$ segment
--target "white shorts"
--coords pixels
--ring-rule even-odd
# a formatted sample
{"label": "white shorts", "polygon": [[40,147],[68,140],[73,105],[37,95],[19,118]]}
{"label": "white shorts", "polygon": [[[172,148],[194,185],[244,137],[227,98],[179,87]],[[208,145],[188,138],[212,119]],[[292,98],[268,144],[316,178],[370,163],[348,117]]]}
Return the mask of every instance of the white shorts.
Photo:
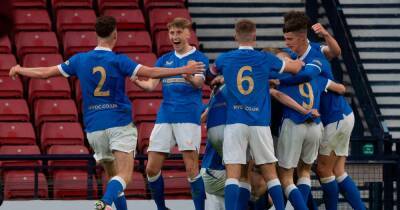
{"label": "white shorts", "polygon": [[322,137],[323,127],[321,123],[318,124],[314,123],[307,123],[297,124],[289,119],[285,119],[282,125],[277,145],[277,152],[278,162],[279,166],[287,169],[296,168],[300,159],[307,164],[312,164],[316,160],[320,143]]}
{"label": "white shorts", "polygon": [[346,116],[342,120],[329,124],[325,127],[323,136],[319,150],[319,154],[324,155],[329,155],[332,151],[338,156],[348,156],[349,147],[349,143],[351,135],[354,125],[354,114],[352,113]]}
{"label": "white shorts", "polygon": [[201,126],[193,123],[162,123],[160,124],[155,124],[150,137],[148,151],[161,152],[166,153],[170,153],[171,148],[177,144],[179,151],[199,151],[201,142]]}
{"label": "white shorts", "polygon": [[208,141],[221,157],[223,157],[223,152],[222,154],[223,146],[223,142],[225,125],[220,125],[208,129],[207,131],[207,135]]}
{"label": "white shorts", "polygon": [[224,190],[226,178],[226,171],[224,170],[217,170],[202,168],[200,172],[201,175],[203,180],[206,193],[219,196],[224,198]]}
{"label": "white shorts", "polygon": [[257,166],[258,165],[277,162],[277,160],[274,154],[274,150],[273,141],[271,133],[269,126],[250,126],[243,124],[236,123],[238,124],[232,124],[226,125],[224,133],[223,154],[223,159],[226,164],[247,164],[248,156],[248,145],[249,147],[249,151],[251,155],[254,159]]}
{"label": "white shorts", "polygon": [[96,161],[105,160],[114,160],[114,155],[113,157],[112,151],[119,151],[129,153],[135,151],[137,143],[137,130],[134,124],[131,123],[125,126],[109,128],[105,130],[91,132],[86,134],[88,139],[89,143],[94,151],[94,157]]}
{"label": "white shorts", "polygon": [[224,197],[219,196],[211,194],[206,193],[205,209],[210,210],[225,210],[225,208]]}

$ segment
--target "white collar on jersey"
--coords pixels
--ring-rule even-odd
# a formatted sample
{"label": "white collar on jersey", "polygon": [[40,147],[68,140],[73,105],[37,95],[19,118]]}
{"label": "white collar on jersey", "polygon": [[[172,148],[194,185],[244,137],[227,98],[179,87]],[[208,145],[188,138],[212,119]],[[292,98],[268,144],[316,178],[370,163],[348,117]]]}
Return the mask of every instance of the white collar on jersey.
{"label": "white collar on jersey", "polygon": [[94,50],[98,50],[109,51],[113,51],[109,48],[97,46]]}
{"label": "white collar on jersey", "polygon": [[183,54],[178,54],[176,51],[174,52],[175,56],[179,58],[180,59],[181,59],[195,52],[196,51],[196,47],[192,46],[192,49],[189,51]]}
{"label": "white collar on jersey", "polygon": [[299,59],[302,60],[304,60],[306,56],[307,56],[311,49],[311,45],[309,43],[306,51]]}
{"label": "white collar on jersey", "polygon": [[251,46],[239,46],[238,50],[239,48],[239,50],[242,49],[249,50],[253,50],[255,49]]}

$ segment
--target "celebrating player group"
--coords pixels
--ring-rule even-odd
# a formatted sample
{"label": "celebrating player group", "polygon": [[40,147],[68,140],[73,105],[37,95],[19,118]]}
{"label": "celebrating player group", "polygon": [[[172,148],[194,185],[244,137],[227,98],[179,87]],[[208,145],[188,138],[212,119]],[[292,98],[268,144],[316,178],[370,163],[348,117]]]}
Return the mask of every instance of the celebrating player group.
{"label": "celebrating player group", "polygon": [[[149,142],[146,173],[150,191],[158,210],[167,210],[164,195],[164,182],[161,169],[164,161],[173,146],[177,145],[182,155],[191,189],[195,210],[245,210],[249,209],[263,210],[273,205],[276,210],[284,210],[288,200],[295,210],[317,209],[311,193],[311,167],[316,162],[316,172],[323,190],[325,208],[329,210],[337,209],[339,191],[353,208],[359,210],[365,209],[358,190],[352,179],[345,171],[345,162],[348,155],[349,142],[354,123],[353,111],[344,98],[345,87],[334,80],[329,60],[339,56],[341,50],[335,39],[318,23],[310,27],[308,17],[302,12],[291,11],[285,15],[282,36],[288,48],[280,49],[266,48],[260,51],[256,49],[256,24],[250,20],[239,20],[235,25],[235,38],[239,49],[220,54],[211,67],[207,57],[189,43],[191,23],[183,18],[176,18],[167,25],[173,50],[159,58],[153,68],[138,64],[122,54],[116,54],[112,50],[117,40],[116,22],[114,18],[105,16],[97,18],[95,27],[99,45],[92,51],[77,54],[58,66],[29,68],[14,65],[9,74],[13,77],[19,75],[36,78],[46,78],[56,76],[78,76],[82,88],[84,125],[87,138],[94,152],[94,157],[104,168],[110,178],[103,196],[95,205],[95,210],[111,210],[113,203],[118,210],[127,210],[124,190],[131,179],[137,139],[136,127],[132,122],[131,114],[132,106],[125,93],[125,77],[130,77],[132,82],[146,91],[152,91],[161,81],[163,93],[163,98]],[[200,170],[198,153],[200,149],[202,121],[207,124],[208,141]],[[202,86],[208,84],[213,90],[208,104],[202,104]],[[308,41],[307,33],[309,29],[325,39],[325,45]],[[280,127],[272,133],[270,127]]]}

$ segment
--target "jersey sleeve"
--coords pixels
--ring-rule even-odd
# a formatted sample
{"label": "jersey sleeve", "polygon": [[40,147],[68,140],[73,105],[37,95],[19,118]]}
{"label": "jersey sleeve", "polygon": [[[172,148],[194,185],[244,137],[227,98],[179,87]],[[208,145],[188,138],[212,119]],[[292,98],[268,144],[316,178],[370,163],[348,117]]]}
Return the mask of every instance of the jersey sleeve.
{"label": "jersey sleeve", "polygon": [[323,91],[327,92],[328,90],[329,85],[331,84],[332,80],[328,79],[325,77],[319,76],[317,79],[318,84],[319,86],[319,90],[320,88],[321,92]]}
{"label": "jersey sleeve", "polygon": [[140,64],[138,64],[125,55],[119,55],[118,58],[119,69],[121,70],[124,76],[135,77],[137,73],[137,71],[143,66]]}
{"label": "jersey sleeve", "polygon": [[76,54],[66,61],[64,63],[60,64],[57,66],[60,72],[64,77],[68,77],[76,75],[76,67],[80,65],[79,64],[80,58],[79,60],[80,54]]}
{"label": "jersey sleeve", "polygon": [[[205,65],[205,69],[209,70],[210,66],[209,65],[209,60],[206,56],[202,56],[201,59],[197,60],[201,62]],[[203,72],[205,73],[195,74],[195,76],[197,76],[202,77],[204,81],[205,77],[206,79],[207,72]]]}
{"label": "jersey sleeve", "polygon": [[306,64],[303,70],[302,70],[297,74],[293,76],[287,77],[280,80],[280,83],[283,85],[294,85],[299,84],[310,81],[311,80],[317,76],[322,72],[322,63],[319,59],[315,59],[310,63]]}
{"label": "jersey sleeve", "polygon": [[266,53],[265,56],[266,56],[266,60],[268,61],[270,66],[272,70],[273,71],[281,73],[283,73],[285,68],[285,61],[282,60],[276,56],[270,53]]}

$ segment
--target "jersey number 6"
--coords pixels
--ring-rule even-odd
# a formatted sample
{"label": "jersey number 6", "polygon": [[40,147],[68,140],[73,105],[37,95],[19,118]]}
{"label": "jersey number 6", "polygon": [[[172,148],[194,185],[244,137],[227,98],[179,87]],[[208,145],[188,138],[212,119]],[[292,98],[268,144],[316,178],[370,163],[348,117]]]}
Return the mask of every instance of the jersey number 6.
{"label": "jersey number 6", "polygon": [[94,91],[94,96],[99,97],[105,97],[110,96],[110,92],[109,90],[105,91],[102,91],[102,89],[106,79],[106,71],[103,67],[99,66],[93,68],[92,74],[97,74],[95,73],[99,72],[101,76],[100,80],[97,85],[97,86]]}
{"label": "jersey number 6", "polygon": [[[252,70],[252,67],[250,66],[243,66],[239,71],[237,75],[237,87],[240,93],[244,95],[248,95],[253,91],[254,87],[254,81],[252,77],[250,76],[243,76],[244,72],[249,71],[251,74]],[[248,83],[248,88],[245,90],[243,86],[243,82],[244,82],[247,81]]]}

